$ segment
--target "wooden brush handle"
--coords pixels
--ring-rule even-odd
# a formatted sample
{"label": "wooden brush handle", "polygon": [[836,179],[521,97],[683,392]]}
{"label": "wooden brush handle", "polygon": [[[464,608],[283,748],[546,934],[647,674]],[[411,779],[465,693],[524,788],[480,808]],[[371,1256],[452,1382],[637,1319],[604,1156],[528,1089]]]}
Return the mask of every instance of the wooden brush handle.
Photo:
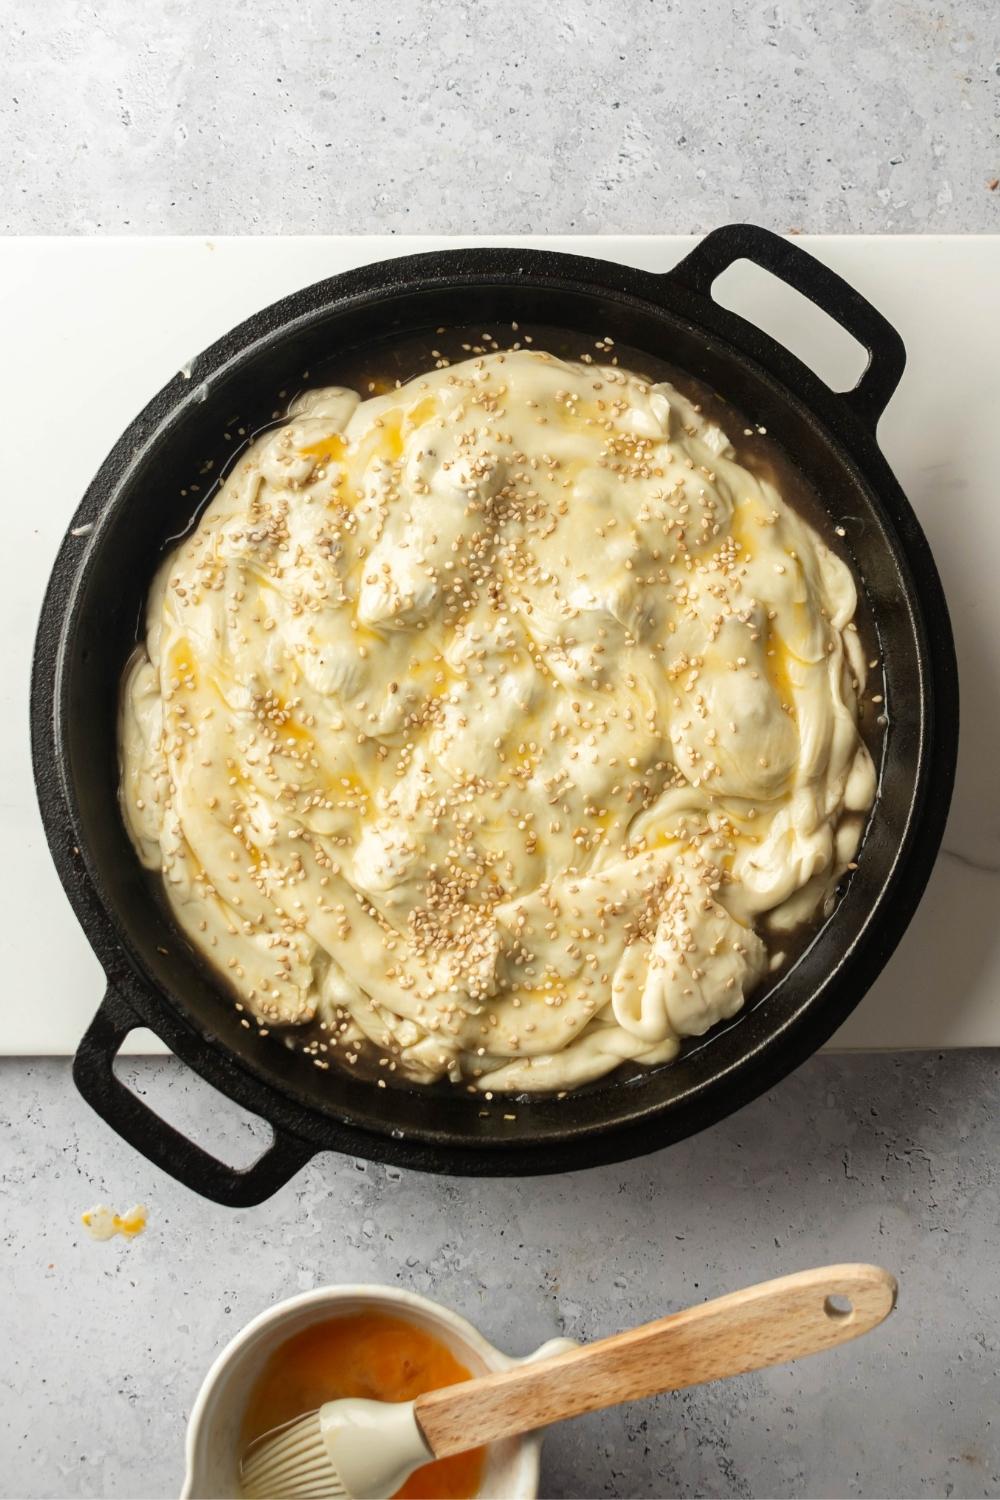
{"label": "wooden brush handle", "polygon": [[442,1457],[622,1402],[735,1375],[817,1353],[855,1338],[880,1324],[896,1304],[896,1280],[885,1270],[869,1265],[842,1264],[797,1273],[748,1288],[555,1357],[421,1395],[415,1402],[415,1416],[435,1456]]}

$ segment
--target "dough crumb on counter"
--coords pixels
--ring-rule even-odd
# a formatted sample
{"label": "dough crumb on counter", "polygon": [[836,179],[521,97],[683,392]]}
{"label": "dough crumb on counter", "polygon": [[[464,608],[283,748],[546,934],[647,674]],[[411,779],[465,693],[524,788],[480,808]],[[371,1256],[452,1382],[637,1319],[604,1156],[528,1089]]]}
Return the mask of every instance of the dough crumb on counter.
{"label": "dough crumb on counter", "polygon": [[92,1238],[98,1241],[107,1241],[119,1235],[128,1240],[133,1239],[145,1231],[148,1220],[148,1210],[145,1204],[136,1204],[123,1215],[118,1214],[105,1204],[99,1204],[81,1214],[81,1221]]}

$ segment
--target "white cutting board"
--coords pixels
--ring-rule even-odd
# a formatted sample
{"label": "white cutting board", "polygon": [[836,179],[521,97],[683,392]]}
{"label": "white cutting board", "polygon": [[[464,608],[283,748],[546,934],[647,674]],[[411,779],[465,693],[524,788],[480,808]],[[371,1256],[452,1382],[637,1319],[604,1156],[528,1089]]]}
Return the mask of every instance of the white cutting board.
{"label": "white cutting board", "polygon": [[[292,238],[180,239],[0,239],[0,398],[4,457],[0,499],[5,547],[0,622],[6,667],[1,680],[0,798],[5,856],[0,864],[0,948],[4,981],[0,1015],[0,1054],[71,1053],[102,994],[102,975],[62,892],[48,855],[35,802],[30,762],[27,705],[33,632],[51,560],[82,493],[116,436],[144,404],[190,357],[256,309],[305,284],[364,262],[476,239],[317,236]],[[958,782],[943,852],[918,915],[885,973],[834,1041],[840,1047],[877,1049],[1000,1046],[1000,472],[1000,237],[803,236],[799,242],[855,284],[901,330],[909,355],[906,375],[880,430],[883,447],[929,535],[951,605],[963,680],[963,734]],[[771,278],[741,265],[716,285],[717,294],[770,329],[840,389],[852,383],[860,368],[858,347]],[[665,271],[695,242],[682,236],[540,237],[490,241],[563,249]]]}

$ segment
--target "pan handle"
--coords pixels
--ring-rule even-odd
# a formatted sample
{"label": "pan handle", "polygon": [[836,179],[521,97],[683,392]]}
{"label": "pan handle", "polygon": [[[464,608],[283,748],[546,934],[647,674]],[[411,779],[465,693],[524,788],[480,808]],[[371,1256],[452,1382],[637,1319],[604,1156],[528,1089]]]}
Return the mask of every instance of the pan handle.
{"label": "pan handle", "polygon": [[314,1156],[316,1148],[300,1138],[271,1126],[275,1136],[271,1144],[251,1167],[238,1170],[218,1160],[163,1120],[119,1079],[114,1072],[114,1061],[128,1033],[144,1023],[117,989],[111,984],[76,1052],[73,1065],[73,1078],[84,1099],[123,1139],[170,1176],[201,1195],[229,1207],[249,1207],[263,1202],[294,1176]]}
{"label": "pan handle", "polygon": [[722,272],[739,260],[749,260],[801,293],[850,333],[868,352],[868,363],[855,388],[837,395],[872,433],[900,381],[906,361],[905,345],[895,328],[858,292],[841,277],[793,241],[754,224],[733,224],[716,229],[703,238],[667,276],[700,296],[709,297],[713,283]]}

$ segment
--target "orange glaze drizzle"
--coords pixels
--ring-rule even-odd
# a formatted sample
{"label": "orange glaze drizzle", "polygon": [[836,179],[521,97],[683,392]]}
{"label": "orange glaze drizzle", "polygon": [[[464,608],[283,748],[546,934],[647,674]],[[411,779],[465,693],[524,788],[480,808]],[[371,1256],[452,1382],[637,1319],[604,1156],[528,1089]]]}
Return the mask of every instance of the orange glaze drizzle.
{"label": "orange glaze drizzle", "polygon": [[345,452],[346,444],[342,435],[335,433],[303,447],[300,451],[303,455],[315,457],[322,462],[341,462]]}

